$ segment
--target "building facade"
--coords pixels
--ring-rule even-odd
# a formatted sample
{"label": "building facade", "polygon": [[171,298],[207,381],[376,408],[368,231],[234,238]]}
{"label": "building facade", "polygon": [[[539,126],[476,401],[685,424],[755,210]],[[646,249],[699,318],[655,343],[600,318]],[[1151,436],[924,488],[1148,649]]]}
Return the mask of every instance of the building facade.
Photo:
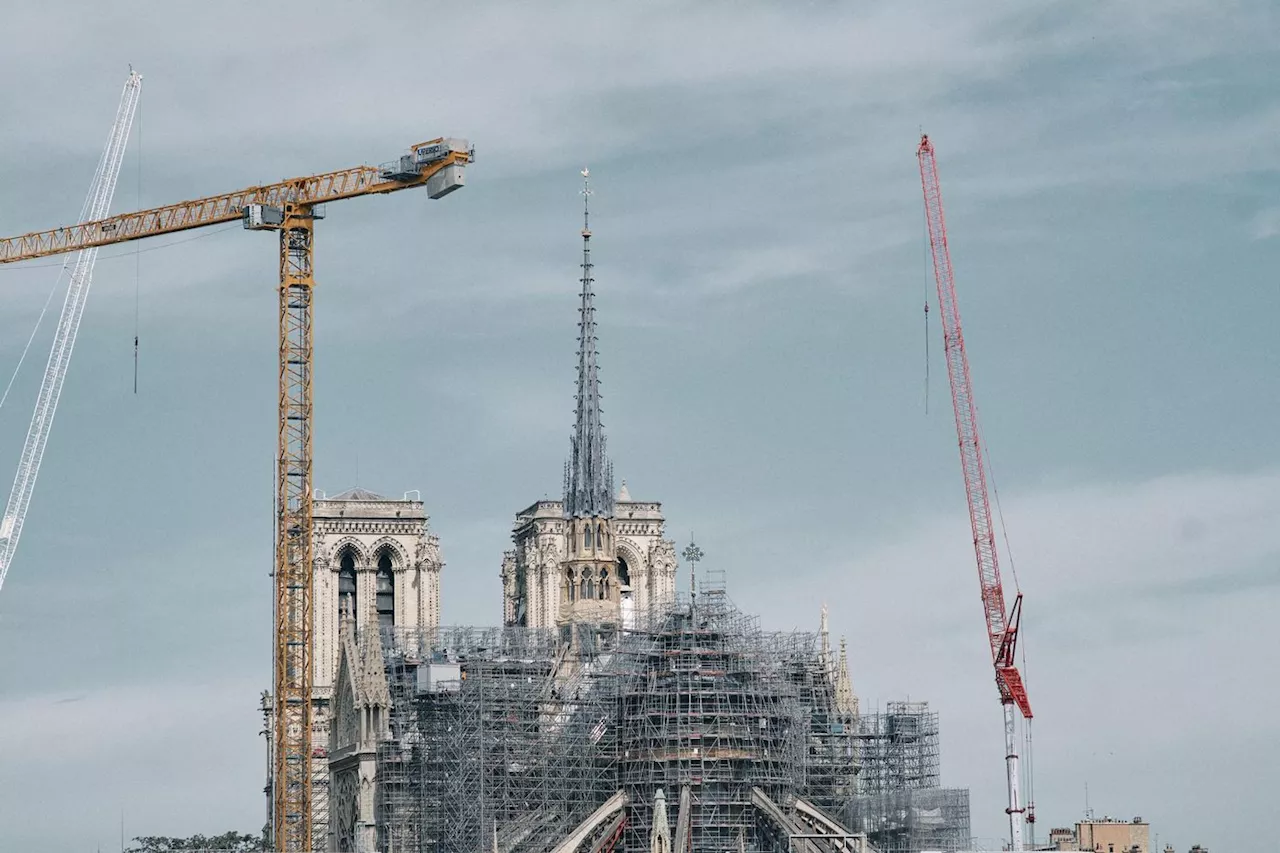
{"label": "building facade", "polygon": [[[439,624],[441,562],[438,537],[430,531],[423,501],[412,491],[400,500],[355,487],[329,498],[318,494],[313,503],[314,537],[313,621],[314,641],[312,806],[314,839],[321,840],[330,835],[331,765],[325,760],[339,733],[332,730],[341,645],[355,633],[370,628],[430,628]],[[369,757],[361,752],[363,763],[344,754],[335,780],[348,783],[369,767]],[[367,745],[372,722],[366,722],[360,743]]]}
{"label": "building facade", "polygon": [[[431,531],[423,503],[412,491],[402,499],[389,498],[358,487],[328,498],[319,492],[313,502],[313,590],[312,795],[313,837],[319,847],[330,834],[330,751],[339,665],[344,638],[374,626],[420,629],[437,626],[440,615],[440,574],[442,567],[438,537]],[[268,756],[267,800],[271,809],[271,719],[273,708],[271,695],[264,692],[262,701]]]}
{"label": "building facade", "polygon": [[1138,816],[1131,821],[1116,820],[1105,816],[1100,820],[1087,820],[1077,823],[1075,828],[1076,840],[1080,851],[1094,851],[1094,853],[1149,853],[1149,825]]}
{"label": "building facade", "polygon": [[356,487],[328,498],[318,494],[313,505],[314,531],[314,684],[317,700],[327,700],[332,692],[338,664],[341,621],[351,618],[357,631],[374,624],[404,627],[433,627],[439,623],[441,558],[438,538],[430,529],[423,502],[412,491],[403,499],[390,498]]}
{"label": "building facade", "polygon": [[594,552],[588,548],[584,521],[575,524],[565,519],[563,501],[540,500],[516,515],[513,527],[514,548],[504,554],[501,575],[504,593],[504,624],[544,629],[577,621],[613,623],[629,626],[635,613],[674,599],[677,561],[673,542],[665,537],[665,523],[660,502],[633,501],[624,483],[614,503],[614,517],[597,521],[593,536]]}

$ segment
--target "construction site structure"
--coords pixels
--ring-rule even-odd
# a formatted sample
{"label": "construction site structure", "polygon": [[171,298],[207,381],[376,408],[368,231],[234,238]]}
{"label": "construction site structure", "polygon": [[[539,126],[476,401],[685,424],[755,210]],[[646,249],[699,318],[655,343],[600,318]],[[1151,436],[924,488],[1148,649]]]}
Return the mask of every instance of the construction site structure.
{"label": "construction site structure", "polygon": [[939,715],[925,702],[888,702],[884,710],[860,716],[856,736],[860,769],[857,796],[848,804],[843,814],[850,829],[866,833],[881,853],[912,853],[923,850],[962,850],[969,846],[969,790],[940,786],[940,740]]}
{"label": "construction site structure", "polygon": [[[79,250],[63,267],[62,274],[70,273],[69,283],[34,409],[4,513],[0,520],[0,588],[4,582],[15,555],[45,451],[90,289],[98,248],[91,246]],[[114,120],[79,218],[82,225],[101,219],[109,212],[141,94],[142,76],[131,70],[123,89]]]}
{"label": "construction site structure", "polygon": [[410,146],[406,152],[381,166],[360,166],[280,182],[13,237],[0,238],[0,263],[10,263],[237,221],[247,229],[279,231],[277,462],[275,508],[274,609],[273,774],[272,843],[278,850],[312,851],[312,694],[313,690],[312,515],[314,222],[323,217],[326,202],[424,187],[430,199],[442,198],[464,185],[465,168],[475,157],[466,139],[439,138]]}
{"label": "construction site structure", "polygon": [[995,536],[976,402],[974,398],[946,232],[946,228],[934,146],[927,135],[922,135],[917,151],[932,259],[943,327],[946,362],[979,578],[985,623],[1003,715],[1011,850],[1023,851],[1023,821],[1034,824],[1034,806],[1024,807],[1021,800],[1015,713],[1015,706],[1029,726],[1032,713],[1027,691],[1015,661],[1023,595],[1018,591],[1011,609],[1007,611],[999,568]]}
{"label": "construction site structure", "polygon": [[520,627],[357,630],[347,621],[331,725],[332,849],[339,850],[530,853],[629,851],[881,851],[962,850],[969,844],[968,794],[938,789],[937,716],[921,703],[894,703],[886,713],[856,717],[838,702],[837,676],[824,653],[821,632],[769,632],[731,603],[713,576],[699,588],[696,607],[687,596],[635,615],[634,628],[576,623],[568,629]]}
{"label": "construction site structure", "polygon": [[541,500],[517,516],[503,570],[504,628],[384,625],[339,614],[341,640],[329,720],[329,846],[334,850],[529,853],[629,851],[864,851],[874,845],[892,853],[964,849],[969,841],[968,792],[940,789],[937,716],[923,703],[893,703],[886,713],[861,714],[848,669],[848,648],[833,651],[825,608],[817,632],[767,632],[729,602],[722,571],[706,571],[700,588],[692,582],[703,551],[692,544],[684,551],[692,586],[676,593],[677,562],[659,503],[633,501],[625,485],[613,496],[601,417],[590,230],[583,227],[576,411],[562,501]]}

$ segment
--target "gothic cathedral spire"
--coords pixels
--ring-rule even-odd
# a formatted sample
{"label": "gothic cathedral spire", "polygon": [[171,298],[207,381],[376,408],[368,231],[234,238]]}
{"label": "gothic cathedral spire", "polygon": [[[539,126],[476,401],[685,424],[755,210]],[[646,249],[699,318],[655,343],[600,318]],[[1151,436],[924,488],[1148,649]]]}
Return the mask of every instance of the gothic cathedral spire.
{"label": "gothic cathedral spire", "polygon": [[583,169],[584,224],[582,229],[583,245],[575,428],[565,478],[564,511],[566,518],[612,518],[614,507],[611,466],[606,455],[606,443],[601,418],[597,347],[592,270],[590,255],[589,198],[591,194],[588,169]]}

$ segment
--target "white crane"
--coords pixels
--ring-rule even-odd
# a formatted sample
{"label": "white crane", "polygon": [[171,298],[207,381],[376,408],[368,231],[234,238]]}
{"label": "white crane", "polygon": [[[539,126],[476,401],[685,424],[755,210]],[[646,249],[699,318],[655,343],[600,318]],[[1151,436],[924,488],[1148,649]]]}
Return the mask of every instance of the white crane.
{"label": "white crane", "polygon": [[[17,547],[82,317],[98,249],[94,247],[79,251],[63,268],[71,270],[69,285],[7,505],[0,523],[0,588],[3,584]],[[131,70],[123,90],[114,123],[80,215],[80,223],[96,221],[107,217],[139,100],[142,76]]]}

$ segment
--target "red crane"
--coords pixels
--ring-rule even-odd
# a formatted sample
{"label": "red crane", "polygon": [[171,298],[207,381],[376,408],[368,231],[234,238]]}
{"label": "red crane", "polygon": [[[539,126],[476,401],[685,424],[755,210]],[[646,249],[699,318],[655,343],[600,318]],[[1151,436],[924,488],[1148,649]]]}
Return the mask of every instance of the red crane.
{"label": "red crane", "polygon": [[1028,695],[1015,661],[1023,593],[1017,592],[1012,608],[1007,611],[998,562],[976,404],[974,399],[946,234],[944,215],[934,148],[927,135],[922,135],[917,152],[921,177],[930,245],[944,335],[944,348],[979,577],[985,621],[1004,718],[1011,850],[1023,851],[1022,826],[1024,811],[1027,823],[1034,824],[1034,806],[1024,810],[1020,800],[1018,758],[1015,735],[1015,706],[1025,720],[1033,718]]}

